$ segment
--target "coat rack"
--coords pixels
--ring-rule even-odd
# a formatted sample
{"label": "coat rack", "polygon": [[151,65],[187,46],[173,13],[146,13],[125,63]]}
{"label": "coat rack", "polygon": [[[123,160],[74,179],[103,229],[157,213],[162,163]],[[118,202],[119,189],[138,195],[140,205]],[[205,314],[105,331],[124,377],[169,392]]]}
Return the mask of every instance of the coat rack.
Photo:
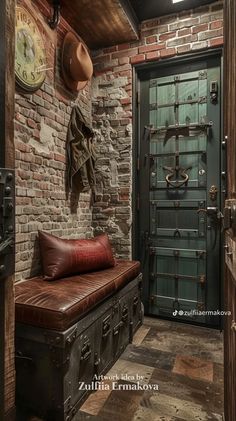
{"label": "coat rack", "polygon": [[48,20],[48,23],[51,29],[56,29],[60,21],[60,8],[61,10],[60,0],[53,0],[53,14],[51,18],[51,19]]}

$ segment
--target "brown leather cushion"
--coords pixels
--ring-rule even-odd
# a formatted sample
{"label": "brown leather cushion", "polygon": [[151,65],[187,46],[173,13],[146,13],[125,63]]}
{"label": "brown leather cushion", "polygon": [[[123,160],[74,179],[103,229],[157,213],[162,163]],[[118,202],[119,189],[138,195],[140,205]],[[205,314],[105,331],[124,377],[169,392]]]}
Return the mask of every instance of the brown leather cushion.
{"label": "brown leather cushion", "polygon": [[96,272],[60,279],[53,282],[42,282],[42,278],[36,277],[16,284],[16,321],[44,328],[53,329],[62,331],[70,327],[86,313],[135,278],[140,272],[140,263],[136,261],[117,260],[117,263],[115,267]]}
{"label": "brown leather cushion", "polygon": [[45,232],[39,231],[39,239],[40,251],[43,269],[44,279],[50,281],[74,274],[84,273],[103,269],[113,267],[115,263],[110,243],[107,234],[103,234],[91,239],[81,239],[77,240],[71,239],[62,239],[53,235],[49,234]]}

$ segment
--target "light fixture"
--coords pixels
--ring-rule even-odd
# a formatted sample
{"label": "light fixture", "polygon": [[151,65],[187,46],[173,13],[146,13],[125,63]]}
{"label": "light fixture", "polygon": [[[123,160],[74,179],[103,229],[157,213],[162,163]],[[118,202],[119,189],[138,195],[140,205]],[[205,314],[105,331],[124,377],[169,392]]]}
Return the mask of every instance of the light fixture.
{"label": "light fixture", "polygon": [[178,3],[182,1],[185,1],[183,0],[172,0],[172,2],[173,4]]}

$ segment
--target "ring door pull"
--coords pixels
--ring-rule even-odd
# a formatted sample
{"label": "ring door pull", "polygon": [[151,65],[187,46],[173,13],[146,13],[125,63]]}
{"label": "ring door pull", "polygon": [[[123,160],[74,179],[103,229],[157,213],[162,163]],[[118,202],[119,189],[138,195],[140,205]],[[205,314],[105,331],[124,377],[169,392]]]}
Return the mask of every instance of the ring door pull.
{"label": "ring door pull", "polygon": [[83,346],[81,350],[81,356],[80,360],[82,361],[86,361],[91,355],[91,346],[89,341],[87,341]]}
{"label": "ring door pull", "polygon": [[189,176],[185,171],[192,168],[182,169],[181,168],[182,172],[179,174],[183,180],[181,181],[177,181],[173,182],[171,181],[175,174],[175,171],[172,171],[172,168],[166,167],[162,167],[165,169],[170,171],[170,173],[166,175],[165,179],[168,187],[169,185],[175,188],[179,188],[183,186],[183,185],[187,186],[189,180]]}

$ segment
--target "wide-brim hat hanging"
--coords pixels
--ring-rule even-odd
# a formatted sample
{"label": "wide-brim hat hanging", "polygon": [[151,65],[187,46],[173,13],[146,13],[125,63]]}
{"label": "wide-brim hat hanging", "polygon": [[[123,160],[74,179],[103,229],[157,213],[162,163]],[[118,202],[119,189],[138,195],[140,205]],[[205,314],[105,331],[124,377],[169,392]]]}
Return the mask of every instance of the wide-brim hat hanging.
{"label": "wide-brim hat hanging", "polygon": [[88,51],[86,47],[82,41],[72,32],[68,32],[65,37],[63,42],[62,51],[62,72],[65,83],[68,88],[73,91],[79,91],[83,89],[91,78],[93,74],[93,65]]}

